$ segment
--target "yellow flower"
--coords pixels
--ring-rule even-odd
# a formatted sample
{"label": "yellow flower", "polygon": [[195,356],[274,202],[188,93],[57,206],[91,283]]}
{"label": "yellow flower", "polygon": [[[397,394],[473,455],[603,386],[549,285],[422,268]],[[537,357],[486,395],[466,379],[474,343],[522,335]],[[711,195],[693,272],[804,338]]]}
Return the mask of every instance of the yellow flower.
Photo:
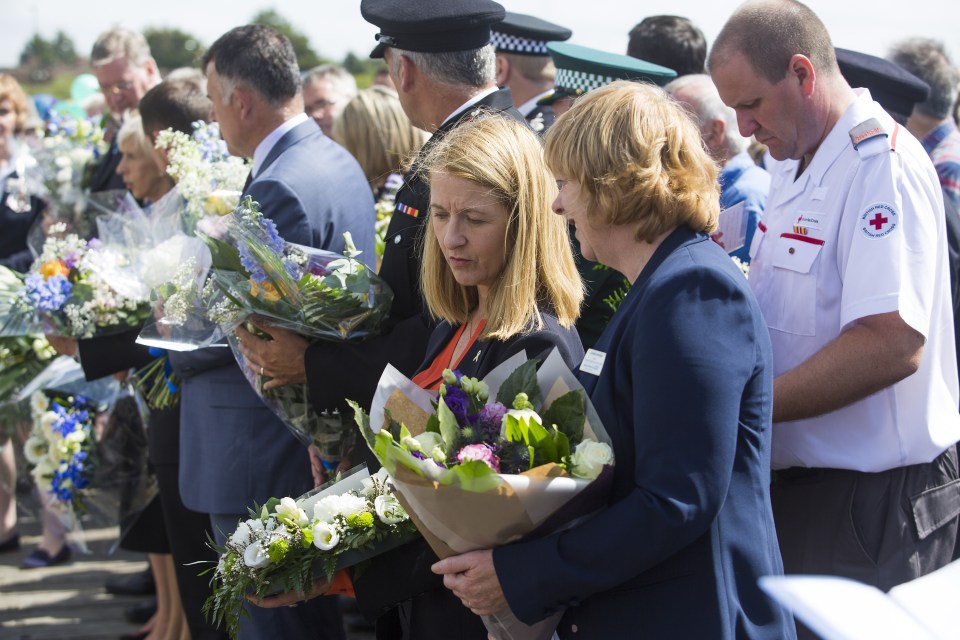
{"label": "yellow flower", "polygon": [[269,282],[266,282],[261,285],[250,279],[250,294],[255,297],[260,297],[265,300],[271,302],[277,302],[280,298],[280,296],[273,284]]}
{"label": "yellow flower", "polygon": [[47,280],[56,275],[62,275],[66,277],[69,273],[69,270],[63,262],[58,260],[54,260],[43,264],[39,269],[39,273],[44,276],[44,279]]}

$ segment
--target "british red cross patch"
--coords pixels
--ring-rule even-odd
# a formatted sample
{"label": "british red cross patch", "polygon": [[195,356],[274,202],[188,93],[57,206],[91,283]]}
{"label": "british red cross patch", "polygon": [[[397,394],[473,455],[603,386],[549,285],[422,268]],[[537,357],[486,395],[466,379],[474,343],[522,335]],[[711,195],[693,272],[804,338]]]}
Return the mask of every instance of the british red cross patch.
{"label": "british red cross patch", "polygon": [[861,216],[859,225],[862,231],[868,238],[883,238],[888,236],[895,231],[898,226],[898,215],[896,210],[892,205],[885,203],[876,203],[869,206]]}

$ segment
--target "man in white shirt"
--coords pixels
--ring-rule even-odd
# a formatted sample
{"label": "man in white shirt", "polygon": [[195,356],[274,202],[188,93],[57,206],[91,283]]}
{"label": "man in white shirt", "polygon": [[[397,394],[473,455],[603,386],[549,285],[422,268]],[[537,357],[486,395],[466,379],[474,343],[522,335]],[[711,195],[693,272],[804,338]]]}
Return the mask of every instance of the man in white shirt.
{"label": "man in white shirt", "polygon": [[776,470],[772,499],[786,573],[840,574],[886,589],[948,563],[952,554],[960,502],[955,443],[960,437],[960,419],[942,197],[935,173],[920,144],[863,91],[854,91],[841,76],[827,30],[813,12],[795,0],[758,0],[741,5],[723,28],[710,54],[709,69],[724,102],[736,110],[741,134],[758,138],[777,160],[763,224],[753,238],[750,281],[770,328],[775,366],[772,467]]}

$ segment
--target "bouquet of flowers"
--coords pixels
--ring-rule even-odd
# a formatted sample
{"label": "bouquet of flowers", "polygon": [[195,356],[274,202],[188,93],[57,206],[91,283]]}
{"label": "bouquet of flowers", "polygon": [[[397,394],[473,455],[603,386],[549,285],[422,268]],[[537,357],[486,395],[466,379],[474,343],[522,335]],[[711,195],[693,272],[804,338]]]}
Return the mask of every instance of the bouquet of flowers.
{"label": "bouquet of flowers", "polygon": [[167,172],[177,184],[177,191],[185,201],[182,215],[186,229],[191,233],[199,220],[208,215],[222,215],[232,212],[238,203],[242,188],[250,169],[250,164],[240,158],[230,155],[220,135],[217,123],[207,123],[199,121],[193,123],[193,135],[169,129],[160,132],[156,141],[157,148],[167,152]]}
{"label": "bouquet of flowers", "polygon": [[56,355],[55,351],[50,346],[42,335],[0,338],[0,405],[15,399],[16,394],[26,381],[31,380],[43,370]]}
{"label": "bouquet of flowers", "polygon": [[295,500],[289,497],[269,500],[263,507],[250,509],[250,519],[240,523],[223,546],[211,545],[221,555],[211,580],[214,592],[205,603],[204,612],[217,624],[224,623],[231,637],[236,637],[246,595],[251,594],[262,597],[283,591],[295,591],[302,596],[309,590],[315,576],[331,577],[336,570],[357,564],[371,556],[403,543],[415,536],[415,530],[407,515],[387,486],[385,473],[371,477],[364,467],[341,480]]}
{"label": "bouquet of flowers", "polygon": [[[536,371],[536,363],[519,354],[490,373],[482,382],[447,370],[437,400],[388,366],[383,375],[368,416],[356,403],[351,403],[364,438],[389,474],[398,498],[436,554],[442,558],[472,550],[489,548],[556,531],[601,506],[612,481],[613,454],[610,442],[583,390],[555,350]],[[506,612],[483,619],[490,633],[497,638],[550,638],[561,614],[528,628]]]}
{"label": "bouquet of flowers", "polygon": [[[216,291],[207,290],[204,296],[209,304],[207,317],[219,324],[251,385],[265,402],[306,445],[316,445],[325,464],[333,467],[351,443],[346,439],[354,433],[351,423],[339,414],[317,414],[310,405],[305,385],[289,385],[269,391],[262,390],[265,380],[247,367],[232,330],[245,317],[255,314],[275,326],[286,328],[310,339],[357,340],[377,333],[382,319],[386,317],[392,297],[389,287],[368,267],[356,259],[357,254],[349,234],[345,234],[346,249],[343,255],[284,242],[270,219],[263,216],[255,202],[247,197],[232,215],[212,220],[222,228],[215,229],[203,222],[198,228],[208,234],[206,238],[211,248],[213,264],[209,277]],[[252,324],[250,331],[262,334]]]}
{"label": "bouquet of flowers", "polygon": [[34,426],[24,445],[25,456],[31,467],[31,474],[42,492],[51,496],[51,501],[58,503],[73,513],[84,512],[83,494],[88,485],[92,469],[90,458],[94,438],[92,432],[96,411],[92,404],[82,396],[65,395],[54,392],[36,392],[31,397],[31,410]]}
{"label": "bouquet of flowers", "polygon": [[[73,233],[61,238],[52,235],[44,245],[43,250],[25,280],[24,290],[17,297],[7,319],[7,323],[22,322],[25,317],[35,316],[41,318],[49,332],[70,337],[87,338],[139,326],[150,312],[147,300],[128,297],[117,292],[104,278],[104,274],[123,260],[123,256],[104,248],[98,240],[83,240]],[[59,223],[52,228],[56,233],[63,230]]]}

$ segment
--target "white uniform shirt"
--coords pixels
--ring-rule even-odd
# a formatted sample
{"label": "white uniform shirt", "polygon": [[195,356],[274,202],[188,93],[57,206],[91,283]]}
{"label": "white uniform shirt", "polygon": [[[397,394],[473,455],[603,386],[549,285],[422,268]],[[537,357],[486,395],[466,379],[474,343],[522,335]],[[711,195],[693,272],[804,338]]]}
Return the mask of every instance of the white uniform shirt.
{"label": "white uniform shirt", "polygon": [[[798,366],[835,339],[848,324],[863,317],[895,311],[926,339],[919,371],[902,381],[845,408],[810,419],[775,424],[773,428],[772,468],[805,467],[839,468],[873,472],[930,461],[960,438],[957,374],[942,197],[936,173],[918,141],[896,124],[864,90],[839,120],[815,154],[808,168],[794,181],[799,161],[784,161],[775,168],[765,216],[751,246],[752,261],[749,280],[770,329],[776,377]],[[855,149],[850,130],[874,117],[889,135],[866,137]]]}

